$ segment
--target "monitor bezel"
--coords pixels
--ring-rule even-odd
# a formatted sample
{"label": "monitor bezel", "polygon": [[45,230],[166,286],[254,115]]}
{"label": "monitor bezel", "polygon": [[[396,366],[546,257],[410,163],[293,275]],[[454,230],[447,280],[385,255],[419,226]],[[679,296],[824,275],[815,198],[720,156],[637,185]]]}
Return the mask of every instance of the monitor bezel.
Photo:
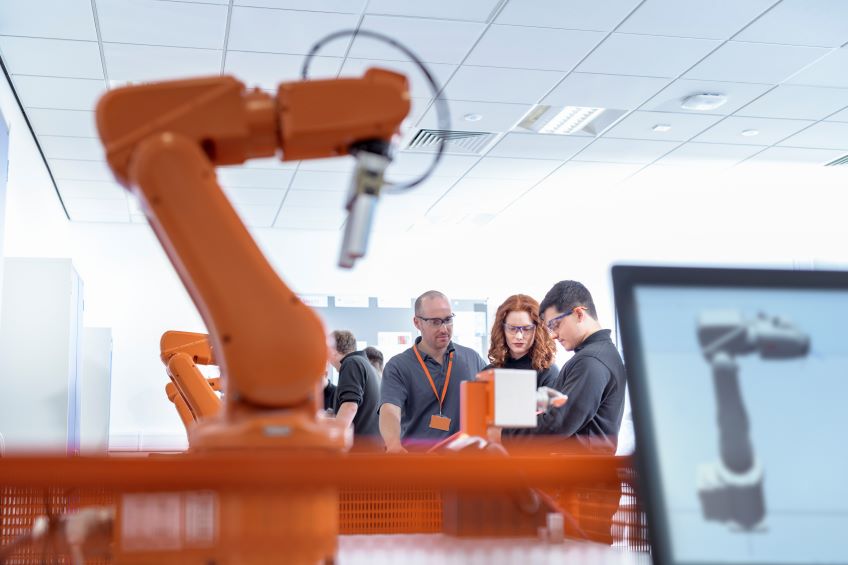
{"label": "monitor bezel", "polygon": [[[646,384],[646,374],[637,319],[638,313],[635,307],[634,288],[642,286],[674,286],[687,287],[834,290],[848,291],[848,271],[811,271],[772,269],[649,266],[639,265],[614,265],[611,271],[616,312],[619,329],[618,338],[622,348],[626,369],[636,443],[634,459],[638,476],[637,490],[643,509],[646,514],[653,561],[655,565],[679,565],[673,558],[669,521],[665,513],[664,498],[658,474],[650,471],[659,468],[659,459],[655,443],[650,401]],[[685,565],[711,565],[704,562],[686,562]],[[721,565],[734,565],[723,561]]]}

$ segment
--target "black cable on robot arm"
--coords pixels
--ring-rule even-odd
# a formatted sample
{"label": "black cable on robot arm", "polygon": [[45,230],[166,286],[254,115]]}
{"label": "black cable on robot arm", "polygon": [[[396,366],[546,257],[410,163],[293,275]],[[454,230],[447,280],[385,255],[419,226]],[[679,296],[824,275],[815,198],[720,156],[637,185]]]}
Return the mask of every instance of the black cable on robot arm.
{"label": "black cable on robot arm", "polygon": [[[402,52],[419,67],[427,80],[433,93],[437,114],[437,121],[439,129],[448,130],[450,126],[449,111],[446,100],[442,97],[440,85],[423,61],[408,48],[394,39],[378,32],[360,29],[358,30],[342,30],[329,34],[314,44],[307,55],[303,65],[301,75],[303,80],[307,80],[310,62],[315,55],[324,45],[333,40],[351,35],[369,37],[385,42]],[[443,155],[446,143],[445,138],[441,138],[433,160],[423,174],[414,180],[399,184],[386,181],[393,188],[388,192],[398,192],[410,189],[420,184],[432,174]]]}

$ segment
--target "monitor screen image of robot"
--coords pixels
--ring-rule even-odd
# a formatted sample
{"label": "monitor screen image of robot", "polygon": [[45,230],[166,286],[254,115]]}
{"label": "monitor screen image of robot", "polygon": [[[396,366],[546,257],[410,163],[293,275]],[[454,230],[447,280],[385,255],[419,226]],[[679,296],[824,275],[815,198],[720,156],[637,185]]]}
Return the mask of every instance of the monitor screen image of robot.
{"label": "monitor screen image of robot", "polygon": [[638,388],[641,399],[633,404],[638,450],[642,449],[639,420],[651,432],[643,455],[653,479],[652,503],[662,526],[668,562],[684,564],[723,563],[799,564],[804,563],[848,563],[848,458],[845,447],[846,407],[848,400],[848,288],[788,288],[704,285],[632,284],[632,308],[629,328],[638,334],[638,367],[627,365],[632,388]]}

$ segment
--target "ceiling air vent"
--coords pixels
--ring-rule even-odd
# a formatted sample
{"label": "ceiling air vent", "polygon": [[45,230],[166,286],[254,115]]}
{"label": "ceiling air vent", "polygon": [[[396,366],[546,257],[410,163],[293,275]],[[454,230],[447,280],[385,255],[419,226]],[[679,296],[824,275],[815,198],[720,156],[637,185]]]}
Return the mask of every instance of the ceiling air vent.
{"label": "ceiling air vent", "polygon": [[452,153],[477,154],[482,154],[488,145],[496,138],[498,134],[487,132],[422,129],[420,129],[405,149],[424,151],[435,151],[442,139],[446,142],[445,150]]}
{"label": "ceiling air vent", "polygon": [[848,165],[848,155],[843,156],[825,164],[825,166],[839,166]]}

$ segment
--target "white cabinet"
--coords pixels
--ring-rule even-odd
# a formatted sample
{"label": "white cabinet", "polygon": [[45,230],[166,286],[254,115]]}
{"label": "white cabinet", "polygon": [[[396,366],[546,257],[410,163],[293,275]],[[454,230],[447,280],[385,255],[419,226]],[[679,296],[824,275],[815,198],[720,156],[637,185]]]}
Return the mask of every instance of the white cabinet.
{"label": "white cabinet", "polygon": [[110,328],[97,328],[85,327],[83,335],[83,351],[82,371],[79,386],[81,400],[80,429],[81,452],[85,455],[105,455],[108,450],[109,438],[111,383],[112,335]]}
{"label": "white cabinet", "polygon": [[47,450],[78,454],[80,446],[80,389],[83,300],[82,282],[69,259],[8,258],[4,261],[0,331],[0,432],[5,436],[6,452],[43,451]]}

